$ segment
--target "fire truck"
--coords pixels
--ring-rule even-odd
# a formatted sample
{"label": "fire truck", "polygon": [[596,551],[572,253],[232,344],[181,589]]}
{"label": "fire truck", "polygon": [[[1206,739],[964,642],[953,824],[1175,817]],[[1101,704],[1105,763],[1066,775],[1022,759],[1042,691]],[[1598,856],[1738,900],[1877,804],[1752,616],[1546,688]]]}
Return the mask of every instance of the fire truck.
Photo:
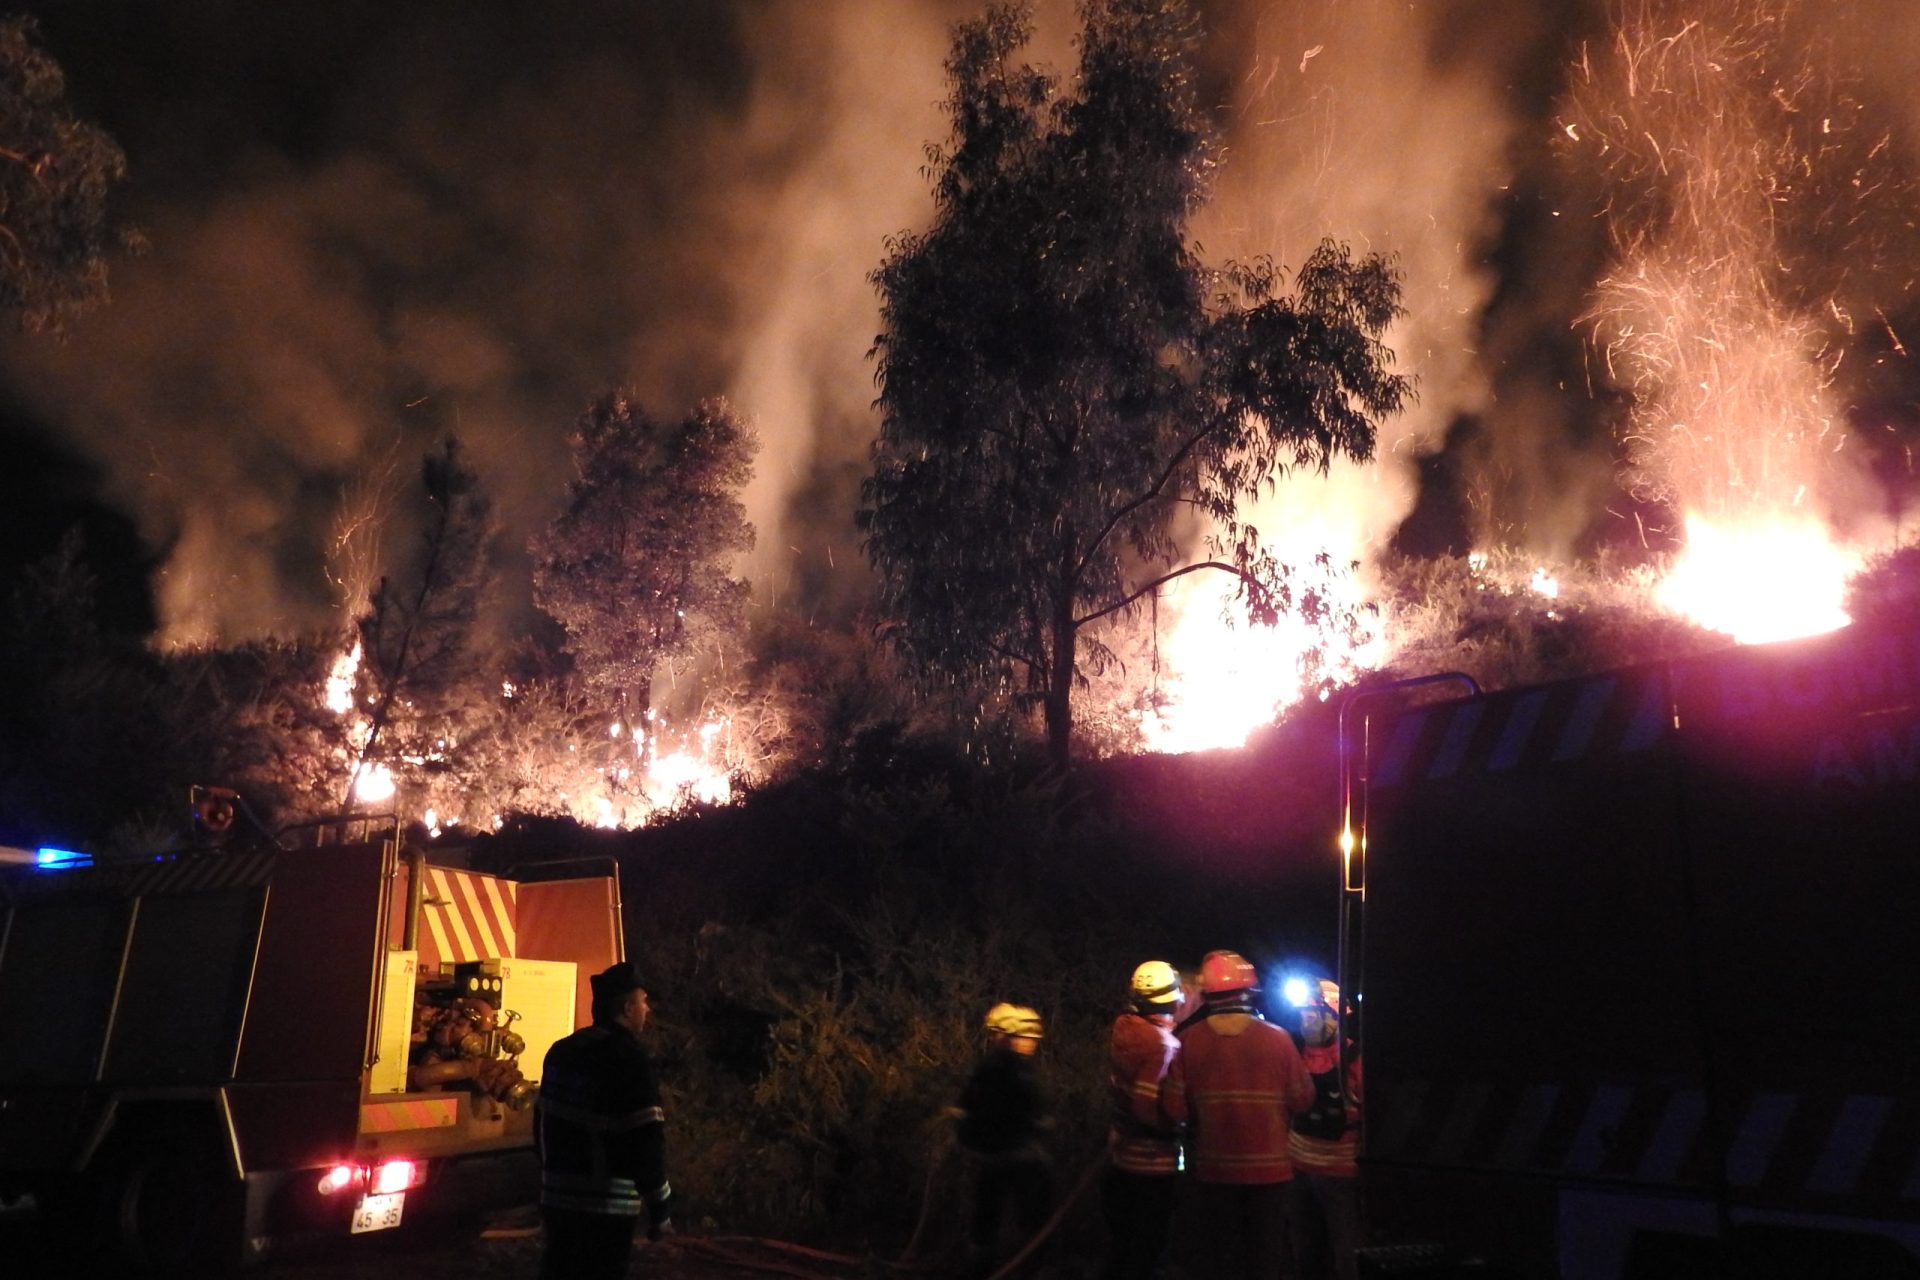
{"label": "fire truck", "polygon": [[158,1274],[202,1274],[243,1264],[315,1238],[360,1236],[424,1219],[462,1217],[529,1199],[537,1169],[531,1146],[532,1103],[547,1047],[589,1020],[588,976],[625,955],[618,878],[610,864],[542,867],[519,878],[481,873],[406,845],[396,824],[318,824],[292,837],[91,866],[79,857],[0,871],[0,1195],[32,1193],[62,1243],[106,1250],[111,1261]]}
{"label": "fire truck", "polygon": [[1534,687],[1432,701],[1425,692],[1382,690],[1349,702],[1340,734],[1347,812],[1340,961],[1366,1077],[1362,1196],[1377,1269],[1428,1256],[1436,1271],[1616,1280],[1720,1276],[1920,1276],[1920,634],[1853,628],[1819,639],[1723,651]]}

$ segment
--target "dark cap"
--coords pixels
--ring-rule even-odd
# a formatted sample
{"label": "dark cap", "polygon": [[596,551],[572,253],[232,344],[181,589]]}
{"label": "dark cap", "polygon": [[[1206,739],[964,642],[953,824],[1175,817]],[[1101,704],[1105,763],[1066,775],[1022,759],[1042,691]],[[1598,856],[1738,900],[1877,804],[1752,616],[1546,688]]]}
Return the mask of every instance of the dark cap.
{"label": "dark cap", "polygon": [[631,962],[620,962],[590,977],[590,981],[593,997],[596,1002],[621,1000],[634,991],[643,989],[643,985]]}

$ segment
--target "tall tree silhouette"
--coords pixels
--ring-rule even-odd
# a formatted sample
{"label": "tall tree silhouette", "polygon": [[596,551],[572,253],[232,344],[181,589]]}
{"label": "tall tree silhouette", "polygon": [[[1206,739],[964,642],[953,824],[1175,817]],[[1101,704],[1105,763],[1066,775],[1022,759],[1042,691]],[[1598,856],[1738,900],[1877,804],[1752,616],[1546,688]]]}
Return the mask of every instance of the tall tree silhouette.
{"label": "tall tree silhouette", "polygon": [[[1286,467],[1326,467],[1335,454],[1370,458],[1379,419],[1401,409],[1413,392],[1379,339],[1401,308],[1397,276],[1388,261],[1323,242],[1283,291],[1281,273],[1267,261],[1209,270],[1186,240],[1187,219],[1204,200],[1213,156],[1192,83],[1193,15],[1179,0],[1084,0],[1077,74],[1069,84],[1014,59],[1032,33],[1029,7],[1003,4],[958,27],[947,64],[951,137],[929,150],[935,209],[929,228],[896,237],[875,275],[884,325],[874,347],[882,424],[858,519],[898,638],[921,672],[969,681],[1009,680],[1044,709],[1050,759],[1063,770],[1072,754],[1072,693],[1082,665],[1111,658],[1082,628],[1133,605],[1166,580],[1198,570],[1234,573],[1256,622],[1304,604],[1237,508]],[[1185,554],[1177,521],[1194,510],[1211,519],[1214,533],[1198,555]]]}
{"label": "tall tree silhouette", "polygon": [[583,683],[637,730],[648,724],[654,678],[727,648],[743,626],[749,584],[731,574],[733,558],[753,546],[754,532],[738,496],[752,474],[756,434],[722,399],[706,400],[677,423],[654,418],[624,389],[603,396],[580,419],[571,439],[575,476],[568,486],[566,507],[535,542],[534,601],[564,628],[568,652]]}

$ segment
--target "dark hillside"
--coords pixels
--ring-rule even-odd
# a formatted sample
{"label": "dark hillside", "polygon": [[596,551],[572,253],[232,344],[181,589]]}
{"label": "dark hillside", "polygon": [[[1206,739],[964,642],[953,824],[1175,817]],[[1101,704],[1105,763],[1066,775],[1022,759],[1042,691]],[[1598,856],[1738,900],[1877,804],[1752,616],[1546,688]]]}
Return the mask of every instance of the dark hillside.
{"label": "dark hillside", "polygon": [[[911,1234],[948,1137],[939,1112],[955,1095],[979,1047],[978,1022],[1001,999],[1039,1008],[1049,1028],[1042,1066],[1058,1105],[1057,1155],[1063,1191],[1102,1150],[1104,1036],[1136,962],[1159,955],[1190,971],[1212,947],[1239,948],[1269,971],[1294,958],[1328,963],[1334,926],[1336,794],[1330,718],[1320,717],[1246,751],[1117,760],[1089,768],[1072,786],[978,772],[934,755],[897,754],[872,768],[808,777],[757,792],[740,804],[630,833],[588,832],[560,823],[521,823],[486,843],[475,858],[496,867],[560,856],[614,857],[621,864],[630,954],[657,989],[655,1039],[674,1106],[675,1180],[699,1215],[725,1227],[897,1252]],[[1090,1200],[1069,1229],[1097,1233]],[[946,1216],[959,1213],[951,1193],[936,1198]],[[938,1215],[928,1233],[958,1230]]]}

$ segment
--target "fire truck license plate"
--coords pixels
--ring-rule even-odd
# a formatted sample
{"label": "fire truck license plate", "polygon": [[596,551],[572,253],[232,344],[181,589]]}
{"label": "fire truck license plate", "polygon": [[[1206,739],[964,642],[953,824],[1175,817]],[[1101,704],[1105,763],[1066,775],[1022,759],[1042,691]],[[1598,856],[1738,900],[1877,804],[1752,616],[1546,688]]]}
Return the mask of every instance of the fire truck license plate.
{"label": "fire truck license plate", "polygon": [[350,1233],[361,1233],[394,1228],[400,1225],[405,1195],[404,1191],[385,1194],[370,1194],[362,1197],[353,1215]]}

